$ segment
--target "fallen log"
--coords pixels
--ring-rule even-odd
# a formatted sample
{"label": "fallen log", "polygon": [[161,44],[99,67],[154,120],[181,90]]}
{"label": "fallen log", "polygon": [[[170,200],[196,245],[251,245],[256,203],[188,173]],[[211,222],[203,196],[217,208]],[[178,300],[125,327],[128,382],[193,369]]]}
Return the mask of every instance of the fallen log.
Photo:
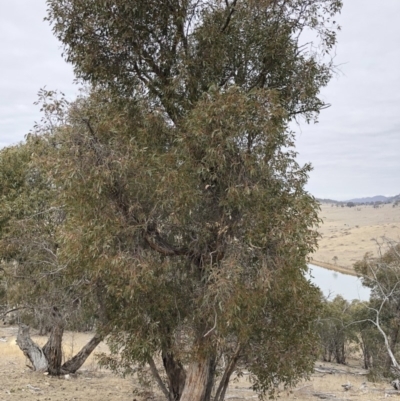
{"label": "fallen log", "polygon": [[324,400],[328,400],[336,398],[336,394],[330,393],[321,393],[317,392],[319,393],[313,393],[313,396]]}
{"label": "fallen log", "polygon": [[368,371],[367,370],[359,371],[354,371],[342,369],[330,368],[321,366],[313,368],[315,369],[313,370],[318,373],[331,374],[337,374],[356,375],[367,375]]}

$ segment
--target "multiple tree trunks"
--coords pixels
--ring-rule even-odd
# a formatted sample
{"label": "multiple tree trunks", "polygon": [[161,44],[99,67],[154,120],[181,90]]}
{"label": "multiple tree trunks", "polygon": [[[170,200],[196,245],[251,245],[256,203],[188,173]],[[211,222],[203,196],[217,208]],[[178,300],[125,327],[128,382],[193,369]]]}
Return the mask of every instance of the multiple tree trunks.
{"label": "multiple tree trunks", "polygon": [[[52,329],[47,342],[42,349],[31,339],[29,326],[22,324],[20,325],[17,337],[17,344],[32,364],[33,370],[45,372],[47,371],[52,375],[57,375],[71,373],[75,373],[82,365],[98,344],[102,341],[103,337],[97,334],[72,358],[62,365],[62,352],[61,348],[63,332],[63,325],[60,320]],[[181,364],[173,359],[173,355],[165,353],[163,356],[163,363],[168,377],[170,394],[168,398],[172,401],[209,401],[211,397],[211,390],[213,386],[216,366],[215,358],[211,357],[200,358],[198,361],[191,363],[188,367],[186,375]],[[226,386],[223,386],[223,394],[225,394]],[[233,372],[229,369],[228,377]]]}
{"label": "multiple tree trunks", "polygon": [[23,324],[19,326],[17,338],[17,344],[24,354],[30,360],[34,371],[48,372],[51,375],[55,376],[63,374],[75,373],[83,364],[98,344],[102,341],[103,337],[96,334],[74,357],[62,364],[62,347],[63,325],[60,320],[52,329],[47,343],[41,348],[31,339],[29,331],[29,326]]}
{"label": "multiple tree trunks", "polygon": [[238,361],[240,357],[241,348],[241,344],[238,344],[234,353],[227,366],[223,375],[221,379],[214,398],[214,401],[222,401],[225,399],[225,395],[229,384],[230,378],[234,371],[236,367]]}

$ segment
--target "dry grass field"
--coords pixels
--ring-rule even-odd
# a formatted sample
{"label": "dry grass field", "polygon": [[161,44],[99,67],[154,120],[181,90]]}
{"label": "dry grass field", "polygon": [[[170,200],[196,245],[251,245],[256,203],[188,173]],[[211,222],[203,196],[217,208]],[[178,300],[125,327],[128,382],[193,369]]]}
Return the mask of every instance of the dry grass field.
{"label": "dry grass field", "polygon": [[[126,378],[119,377],[104,369],[100,369],[97,365],[94,357],[90,357],[81,371],[74,375],[67,377],[54,378],[42,373],[32,372],[27,366],[28,362],[15,343],[17,327],[1,327],[0,332],[0,401],[17,401],[21,400],[50,401],[141,401],[149,400],[158,401],[165,400],[155,388],[149,388],[145,393],[138,394],[139,387],[134,377]],[[309,381],[303,381],[294,388],[290,390],[279,389],[278,398],[284,400],[308,401],[321,399],[336,400],[370,401],[393,396],[393,391],[387,383],[380,383],[376,384],[368,382],[365,373],[360,367],[360,361],[354,361],[348,366],[317,362],[316,370]],[[225,400],[257,400],[257,395],[252,391],[248,375],[244,375],[242,378],[233,380]],[[90,338],[90,334],[82,333],[67,333],[64,340],[65,347],[64,352],[67,357],[74,352]],[[40,344],[44,344],[45,337],[33,336],[34,340]],[[344,384],[351,384],[351,389],[346,392],[342,386]],[[99,351],[107,351],[106,345],[101,344]]]}
{"label": "dry grass field", "polygon": [[373,206],[337,207],[330,204],[321,204],[320,218],[324,219],[319,230],[322,237],[319,242],[319,249],[313,256],[313,263],[322,267],[335,268],[335,263],[334,258],[337,257],[336,265],[345,269],[352,269],[353,264],[357,261],[363,258],[366,252],[371,252],[377,255],[379,248],[377,244],[382,242],[382,236],[392,240],[400,241],[400,206],[394,207],[390,204],[374,208]]}

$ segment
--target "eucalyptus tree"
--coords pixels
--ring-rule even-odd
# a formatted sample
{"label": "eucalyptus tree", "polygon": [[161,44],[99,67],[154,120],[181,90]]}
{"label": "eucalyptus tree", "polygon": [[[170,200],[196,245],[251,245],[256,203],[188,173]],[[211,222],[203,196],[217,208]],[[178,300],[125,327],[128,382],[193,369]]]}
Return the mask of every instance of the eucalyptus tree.
{"label": "eucalyptus tree", "polygon": [[[32,162],[32,153],[35,149],[34,143],[29,142],[0,150],[0,255],[2,271],[2,279],[6,284],[7,306],[38,316],[48,308],[52,306],[54,292],[49,289],[59,267],[56,258],[56,242],[55,235],[57,227],[63,218],[62,212],[51,205],[57,203],[53,198],[55,193],[51,189],[41,171]],[[39,265],[41,279],[34,274]]]}
{"label": "eucalyptus tree", "polygon": [[319,335],[323,360],[330,362],[334,359],[338,364],[345,364],[348,352],[347,349],[350,341],[354,340],[354,336],[351,336],[351,331],[348,326],[351,319],[351,304],[340,296],[336,296],[332,301],[325,300],[323,304],[323,308],[319,318],[317,321],[317,330]]}
{"label": "eucalyptus tree", "polygon": [[377,374],[381,370],[382,360],[382,356],[385,352],[382,340],[378,330],[370,322],[374,317],[374,313],[372,309],[368,307],[369,303],[362,302],[355,300],[348,302],[340,296],[336,296],[332,301],[324,300],[322,310],[319,317],[316,322],[316,328],[320,337],[321,352],[323,360],[330,362],[334,360],[338,363],[345,364],[348,358],[349,353],[353,353],[356,345],[363,357],[363,365],[364,369],[374,369],[373,374]]}
{"label": "eucalyptus tree", "polygon": [[352,340],[358,345],[363,357],[363,369],[369,369],[372,375],[379,376],[381,371],[383,373],[385,366],[386,354],[387,354],[382,336],[374,325],[369,321],[375,319],[375,313],[372,308],[369,308],[369,303],[362,302],[354,300],[352,303],[350,312],[351,314],[351,320],[349,327],[354,333]]}
{"label": "eucalyptus tree", "polygon": [[354,265],[356,272],[362,277],[363,285],[369,287],[371,291],[370,301],[368,307],[371,317],[367,320],[373,324],[380,334],[384,342],[384,346],[386,353],[386,359],[383,368],[384,373],[388,374],[393,373],[398,377],[400,374],[399,351],[400,327],[400,243],[384,238],[382,243],[379,246],[380,254],[377,258],[371,254],[367,253],[363,259]]}
{"label": "eucalyptus tree", "polygon": [[42,349],[30,340],[28,326],[21,326],[18,338],[18,344],[31,361],[34,369],[48,370],[50,374],[71,373],[76,371],[100,342],[102,338],[96,335],[83,350],[62,366],[61,346],[64,327],[71,328],[81,328],[88,315],[99,309],[94,296],[85,289],[84,275],[74,276],[68,269],[68,261],[62,261],[58,258],[60,233],[66,218],[65,209],[59,201],[58,190],[48,177],[42,163],[37,163],[35,158],[46,159],[53,145],[29,136],[25,143],[2,149],[0,153],[0,283],[3,291],[2,298],[6,301],[0,316],[13,312],[20,321],[38,326],[41,332],[45,327],[51,330],[48,343]]}
{"label": "eucalyptus tree", "polygon": [[[109,319],[106,329],[113,354],[102,361],[117,369],[148,366],[165,396],[171,400],[209,400],[213,391],[214,400],[223,400],[232,373],[243,368],[250,370],[254,388],[263,396],[277,379],[289,386],[312,370],[314,339],[311,324],[319,306],[319,293],[304,277],[308,255],[316,248],[317,201],[303,189],[311,166],[298,166],[290,122],[297,118],[313,121],[326,105],[319,96],[320,89],[329,82],[333,66],[329,55],[336,42],[334,18],[342,6],[339,0],[245,0],[222,1],[48,0],[48,18],[58,39],[63,43],[65,59],[74,65],[76,76],[94,88],[69,106],[67,116],[56,132],[57,147],[47,162],[68,211],[68,221],[64,228],[60,257],[68,258],[71,271],[84,271],[88,281],[102,290],[105,310]],[[161,355],[166,378],[157,369],[157,356]]]}

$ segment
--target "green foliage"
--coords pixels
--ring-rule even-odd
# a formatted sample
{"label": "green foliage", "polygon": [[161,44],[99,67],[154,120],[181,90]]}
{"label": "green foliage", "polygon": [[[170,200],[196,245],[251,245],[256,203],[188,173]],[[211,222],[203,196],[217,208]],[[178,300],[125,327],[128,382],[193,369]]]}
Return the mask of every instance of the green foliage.
{"label": "green foliage", "polygon": [[324,361],[330,362],[334,360],[338,363],[345,364],[348,351],[348,347],[351,341],[354,341],[355,337],[349,326],[349,324],[353,321],[349,302],[344,299],[340,296],[336,296],[332,301],[324,301],[322,312],[317,323],[317,330],[319,334],[322,356]]}
{"label": "green foliage", "polygon": [[[290,116],[301,115],[311,119],[324,105],[318,97],[319,90],[330,80],[332,63],[324,63],[321,57],[329,54],[336,42],[336,24],[334,17],[341,9],[342,2],[338,0],[263,0],[255,1],[235,0],[231,2],[216,0],[205,2],[172,0],[167,2],[124,0],[100,0],[90,1],[62,0],[46,0],[49,7],[48,20],[52,23],[55,35],[64,45],[64,54],[67,60],[73,64],[77,76],[96,84],[104,85],[124,94],[140,93],[140,88],[146,88],[146,94],[160,104],[174,122],[178,123],[180,117],[195,106],[197,102],[210,87],[238,86],[246,90],[257,88],[279,91],[280,102]],[[316,40],[315,49],[302,44],[304,32],[311,33]]]}
{"label": "green foliage", "polygon": [[[400,314],[400,292],[399,288],[400,278],[400,243],[384,239],[380,246],[380,257],[374,257],[370,254],[366,254],[363,260],[356,263],[354,267],[357,272],[362,278],[363,284],[371,289],[371,295],[369,305],[371,316],[369,321],[379,330],[382,343],[382,353],[386,353],[386,358],[380,358],[380,361],[374,367],[385,375],[392,375],[394,366],[396,376],[398,373],[398,367],[393,359],[398,360],[399,356]],[[393,352],[393,358],[389,355]]]}
{"label": "green foliage", "polygon": [[371,302],[365,303],[353,301],[351,307],[351,319],[350,328],[356,336],[353,336],[354,342],[358,345],[363,357],[363,367],[370,370],[370,377],[373,379],[377,377],[382,371],[382,367],[384,367],[387,358],[383,338],[375,326],[370,322],[376,317],[374,312],[371,308]]}
{"label": "green foliage", "polygon": [[317,328],[320,338],[323,358],[330,361],[333,357],[337,362],[342,363],[346,362],[347,350],[352,346],[357,345],[362,354],[364,368],[370,370],[370,379],[380,379],[384,376],[398,376],[399,369],[396,365],[400,350],[398,342],[400,333],[399,316],[399,311],[400,247],[398,243],[385,239],[380,245],[380,257],[375,257],[367,253],[363,259],[355,264],[355,269],[365,285],[371,289],[371,294],[369,302],[352,301],[351,303],[338,296],[332,301],[325,301],[322,312],[317,324]]}
{"label": "green foliage", "polygon": [[374,313],[369,307],[369,303],[360,302],[354,299],[352,302],[347,301],[340,296],[336,296],[332,301],[325,300],[323,305],[322,312],[317,322],[316,328],[319,335],[321,352],[323,360],[346,364],[349,356],[353,355],[357,352],[360,352],[363,358],[363,367],[366,369],[373,369],[377,372],[379,368],[385,360],[384,355],[384,346],[381,335],[371,322],[374,317]]}
{"label": "green foliage", "polygon": [[77,323],[82,317],[76,306],[81,297],[80,286],[67,270],[68,262],[61,262],[58,257],[59,245],[59,236],[66,218],[65,209],[59,199],[59,191],[47,175],[42,165],[36,162],[35,157],[45,160],[51,150],[51,145],[33,137],[28,137],[26,143],[0,150],[0,202],[2,206],[0,210],[0,254],[2,277],[1,275],[4,303],[3,310],[14,309],[23,314],[25,322],[38,327],[42,330],[48,325],[50,311],[55,305],[62,312],[68,315],[69,323],[66,327],[75,328]]}
{"label": "green foliage", "polygon": [[[181,361],[188,361],[198,347],[187,338],[187,333],[205,333],[216,325],[204,352],[217,352],[238,343],[245,344],[247,362],[256,375],[256,385],[266,390],[279,370],[285,373],[287,384],[302,371],[311,369],[313,344],[310,323],[317,311],[318,291],[305,280],[306,256],[315,246],[316,234],[311,228],[318,220],[314,200],[302,190],[309,166],[301,168],[294,161],[294,153],[288,149],[292,138],[277,127],[270,128],[269,114],[256,108],[261,96],[242,94],[236,87],[224,94],[209,94],[188,117],[181,131],[162,124],[161,116],[145,113],[139,102],[120,102],[101,90],[78,100],[71,108],[71,118],[56,138],[55,157],[46,159],[70,216],[64,226],[59,255],[69,260],[69,270],[81,271],[83,266],[93,283],[101,281],[109,321],[104,329],[109,333],[112,350],[120,355],[122,365],[128,368],[133,362],[145,363],[151,355],[168,348]],[[253,134],[255,144],[250,148],[240,134],[247,128]],[[281,336],[280,347],[270,345]],[[295,354],[300,354],[298,364],[292,363]],[[157,133],[151,144],[148,132]],[[308,341],[297,335],[301,332],[307,333]],[[275,368],[268,370],[259,368],[267,364]],[[167,146],[165,142],[175,137]]]}

